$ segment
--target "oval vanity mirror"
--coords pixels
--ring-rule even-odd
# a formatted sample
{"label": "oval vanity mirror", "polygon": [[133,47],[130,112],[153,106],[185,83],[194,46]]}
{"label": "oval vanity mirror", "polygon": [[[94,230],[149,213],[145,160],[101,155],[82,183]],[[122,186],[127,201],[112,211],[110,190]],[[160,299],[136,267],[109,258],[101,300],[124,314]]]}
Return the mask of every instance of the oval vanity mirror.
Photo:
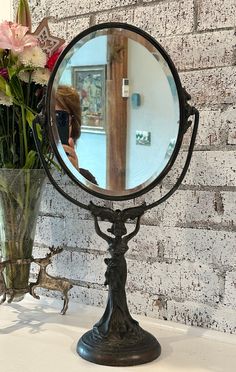
{"label": "oval vanity mirror", "polygon": [[[48,89],[47,105],[50,116],[52,143],[59,162],[75,182],[92,194],[106,199],[127,199],[143,194],[157,184],[166,174],[175,160],[182,140],[184,117],[183,90],[176,70],[170,58],[160,45],[150,36],[134,26],[114,23],[99,25],[82,33],[71,42],[63,52],[53,72]],[[72,155],[68,146],[68,137],[74,138],[69,140],[69,145],[76,151]],[[65,105],[66,99],[71,101]]]}
{"label": "oval vanity mirror", "polygon": [[[125,290],[127,271],[125,255],[128,250],[128,243],[139,231],[141,219],[144,213],[165,201],[176,191],[186,174],[193,151],[199,119],[198,110],[187,103],[191,97],[181,86],[177,71],[168,55],[152,37],[136,27],[125,24],[109,23],[94,26],[78,35],[67,47],[60,56],[52,73],[47,90],[46,105],[46,119],[43,110],[33,123],[34,136],[39,154],[50,181],[61,194],[74,204],[90,212],[93,217],[96,234],[106,242],[111,257],[104,260],[107,267],[105,275],[105,284],[109,287],[106,309],[101,319],[78,340],[77,352],[83,358],[94,363],[115,366],[137,365],[152,361],[161,354],[161,346],[154,336],[142,329],[129,313]],[[142,203],[122,210],[96,204],[91,201],[86,204],[72,196],[58,185],[47,166],[47,162],[42,155],[41,144],[37,135],[37,122],[40,126],[46,139],[48,132],[51,146],[63,171],[78,185],[86,191],[103,199],[116,200],[127,200],[143,194],[159,183],[169,172],[178,154],[184,134],[191,124],[190,115],[195,117],[191,138],[184,165],[173,187],[151,204]],[[100,220],[109,222],[112,226],[106,230]],[[129,220],[129,228],[125,225]]]}

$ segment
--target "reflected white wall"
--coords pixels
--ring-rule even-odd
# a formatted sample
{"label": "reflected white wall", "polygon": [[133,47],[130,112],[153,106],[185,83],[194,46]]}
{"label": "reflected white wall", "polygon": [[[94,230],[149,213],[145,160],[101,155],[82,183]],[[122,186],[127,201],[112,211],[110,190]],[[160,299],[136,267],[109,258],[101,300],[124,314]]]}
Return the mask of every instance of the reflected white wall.
{"label": "reflected white wall", "polygon": [[[168,162],[169,158],[166,154],[170,144],[177,138],[179,113],[177,96],[170,85],[169,78],[172,78],[168,66],[164,65],[160,54],[157,60],[147,48],[129,38],[128,71],[128,75],[130,83],[130,97],[128,103],[128,125],[127,148],[127,169],[126,173],[127,181],[126,188],[132,188],[144,182],[151,177],[160,173]],[[136,144],[136,131],[147,131],[151,133],[151,145],[146,145]],[[141,97],[141,106],[133,108],[131,97],[133,93],[139,93]]]}

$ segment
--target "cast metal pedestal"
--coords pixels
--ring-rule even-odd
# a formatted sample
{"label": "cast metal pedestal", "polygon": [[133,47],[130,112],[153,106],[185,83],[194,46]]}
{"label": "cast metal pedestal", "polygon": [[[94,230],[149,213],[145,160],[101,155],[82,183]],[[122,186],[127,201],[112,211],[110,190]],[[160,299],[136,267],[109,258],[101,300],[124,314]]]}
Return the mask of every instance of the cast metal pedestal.
{"label": "cast metal pedestal", "polygon": [[[140,226],[140,219],[145,209],[145,204],[138,207],[126,209],[123,211],[118,210],[114,211],[108,208],[99,207],[91,203],[90,208],[95,220],[95,228],[98,235],[108,242],[111,258],[106,258],[105,262],[107,266],[107,270],[105,274],[105,285],[109,285],[109,290],[107,306],[103,315],[99,322],[94,325],[93,329],[84,334],[79,341],[77,347],[77,351],[81,357],[91,362],[98,364],[114,366],[128,366],[141,364],[149,362],[157,358],[161,352],[161,348],[159,342],[152,335],[141,328],[138,323],[131,316],[129,312],[126,299],[125,286],[127,275],[127,270],[126,261],[124,255],[128,249],[128,241],[138,233]],[[98,222],[98,218],[105,219],[112,223],[112,227],[107,231],[112,235],[108,235],[101,231]],[[136,224],[134,229],[128,236],[125,222],[129,219],[136,220]]]}

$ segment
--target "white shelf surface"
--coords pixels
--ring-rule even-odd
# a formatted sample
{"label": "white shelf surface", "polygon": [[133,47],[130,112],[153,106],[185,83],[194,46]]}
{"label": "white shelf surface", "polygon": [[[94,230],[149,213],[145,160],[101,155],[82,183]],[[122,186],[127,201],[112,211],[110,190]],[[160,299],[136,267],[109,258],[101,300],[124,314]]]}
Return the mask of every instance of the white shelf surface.
{"label": "white shelf surface", "polygon": [[144,329],[152,333],[158,340],[162,347],[162,353],[160,357],[151,363],[130,367],[111,367],[93,364],[80,358],[76,352],[76,346],[78,339],[98,321],[103,313],[104,309],[79,304],[70,302],[67,314],[63,316],[59,314],[62,307],[62,301],[45,298],[37,300],[28,295],[20,303],[4,304],[0,306],[0,372],[58,372],[115,371],[133,371],[142,372],[146,371],[171,372],[236,372],[236,336],[194,327],[186,326],[171,322],[157,320],[139,316],[134,317]]}

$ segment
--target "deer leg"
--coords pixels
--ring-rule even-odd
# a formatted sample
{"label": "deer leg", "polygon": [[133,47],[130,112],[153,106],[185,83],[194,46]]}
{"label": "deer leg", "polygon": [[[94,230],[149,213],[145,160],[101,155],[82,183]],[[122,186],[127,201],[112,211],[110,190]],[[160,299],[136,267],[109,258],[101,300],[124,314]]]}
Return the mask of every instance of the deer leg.
{"label": "deer leg", "polygon": [[4,303],[6,300],[6,292],[4,292],[3,296],[0,302],[0,305]]}
{"label": "deer leg", "polygon": [[15,294],[14,290],[12,289],[11,288],[8,292],[9,298],[7,302],[10,303],[13,301]]}
{"label": "deer leg", "polygon": [[63,293],[64,297],[64,302],[63,307],[61,311],[61,314],[64,315],[65,315],[66,312],[68,308],[68,304],[69,300],[68,295],[68,291],[64,291]]}
{"label": "deer leg", "polygon": [[35,288],[39,285],[33,284],[31,282],[29,291],[32,296],[37,299],[40,299],[40,296],[38,295],[36,295],[35,290]]}

